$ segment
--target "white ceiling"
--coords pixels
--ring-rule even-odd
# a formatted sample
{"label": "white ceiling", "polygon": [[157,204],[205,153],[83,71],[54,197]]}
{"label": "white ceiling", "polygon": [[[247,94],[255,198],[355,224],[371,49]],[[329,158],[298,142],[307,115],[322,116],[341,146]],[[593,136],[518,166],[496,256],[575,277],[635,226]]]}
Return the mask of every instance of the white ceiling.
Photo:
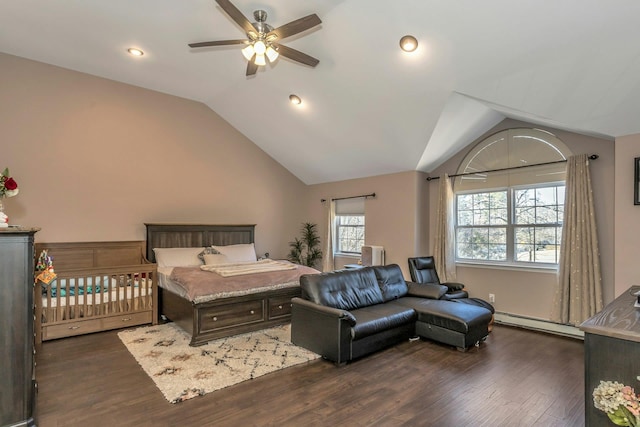
{"label": "white ceiling", "polygon": [[[410,170],[430,171],[503,118],[509,117],[608,138],[640,132],[640,3],[636,0],[447,0],[231,0],[253,23],[253,10],[266,9],[269,23],[274,28],[314,12],[323,20],[322,25],[280,42],[321,60],[315,69],[281,58],[252,77],[245,77],[246,62],[240,52],[241,45],[190,50],[188,42],[245,38],[243,32],[213,0],[1,0],[0,5],[0,51],[51,64],[203,102],[308,185]],[[400,50],[397,42],[406,33],[418,38],[420,48],[411,55]],[[143,58],[133,58],[125,53],[132,45],[145,51]],[[292,92],[304,99],[301,107],[293,107],[287,100]]]}

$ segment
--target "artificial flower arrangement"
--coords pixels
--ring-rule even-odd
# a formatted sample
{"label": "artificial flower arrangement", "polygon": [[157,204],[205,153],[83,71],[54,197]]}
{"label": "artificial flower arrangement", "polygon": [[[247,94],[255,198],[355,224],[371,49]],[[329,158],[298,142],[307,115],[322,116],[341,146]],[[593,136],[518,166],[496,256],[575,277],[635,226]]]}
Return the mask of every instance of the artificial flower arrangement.
{"label": "artificial flower arrangement", "polygon": [[14,179],[10,176],[8,167],[7,169],[6,167],[0,176],[0,199],[6,197],[12,197],[18,194],[19,190],[18,189],[18,185]]}
{"label": "artificial flower arrangement", "polygon": [[[598,409],[606,413],[609,418],[615,425],[624,426],[640,427],[640,400],[631,387],[614,381],[600,381],[600,384],[594,389],[593,394],[594,406]],[[640,381],[640,376],[636,378]]]}

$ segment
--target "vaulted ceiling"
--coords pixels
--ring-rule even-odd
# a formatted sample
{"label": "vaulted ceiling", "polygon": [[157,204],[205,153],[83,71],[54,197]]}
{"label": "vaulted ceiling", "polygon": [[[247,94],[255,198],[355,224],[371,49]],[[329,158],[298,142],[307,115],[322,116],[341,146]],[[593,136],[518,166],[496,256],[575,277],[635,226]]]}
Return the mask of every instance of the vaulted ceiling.
{"label": "vaulted ceiling", "polygon": [[[267,11],[267,22],[274,28],[314,12],[323,24],[281,42],[320,60],[315,69],[281,57],[274,63],[260,68],[255,76],[245,77],[246,61],[240,52],[242,45],[191,49],[186,44],[201,41],[246,38],[241,28],[212,0],[67,0],[63,1],[9,0],[0,3],[0,51],[122,82],[203,102],[304,182],[312,184],[412,170],[430,171],[505,117],[509,117],[610,139],[640,132],[640,6],[636,0],[563,0],[545,3],[538,0],[397,0],[231,0],[248,19],[257,8]],[[420,45],[414,53],[401,52],[398,40],[405,34],[415,35]],[[138,59],[126,54],[129,47],[138,47],[146,53]],[[301,96],[303,102],[298,108],[289,103],[289,94]]]}

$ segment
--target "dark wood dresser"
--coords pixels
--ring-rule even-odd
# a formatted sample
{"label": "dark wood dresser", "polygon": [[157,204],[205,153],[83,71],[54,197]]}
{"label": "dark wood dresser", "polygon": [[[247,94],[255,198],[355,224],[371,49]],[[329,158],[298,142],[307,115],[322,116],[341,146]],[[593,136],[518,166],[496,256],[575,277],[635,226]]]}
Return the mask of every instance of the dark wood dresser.
{"label": "dark wood dresser", "polygon": [[34,316],[33,297],[34,275],[34,235],[40,229],[34,228],[11,227],[0,229],[0,380],[0,426],[35,426],[34,412],[36,387],[34,357]]}
{"label": "dark wood dresser", "polygon": [[640,382],[637,378],[640,374],[640,309],[633,306],[638,298],[632,294],[640,290],[640,286],[633,286],[608,305],[601,311],[580,325],[580,329],[585,332],[585,420],[586,426],[604,426],[613,425],[604,412],[595,408],[592,395],[593,391],[601,381],[615,381],[631,387],[640,393]]}

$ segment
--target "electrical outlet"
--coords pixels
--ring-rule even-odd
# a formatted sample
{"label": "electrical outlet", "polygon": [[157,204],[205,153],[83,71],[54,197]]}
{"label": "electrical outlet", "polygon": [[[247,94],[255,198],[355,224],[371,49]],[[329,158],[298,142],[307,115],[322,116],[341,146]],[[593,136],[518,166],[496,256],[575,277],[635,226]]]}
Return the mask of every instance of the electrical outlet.
{"label": "electrical outlet", "polygon": [[495,294],[491,293],[489,295],[489,302],[491,303],[495,303]]}

